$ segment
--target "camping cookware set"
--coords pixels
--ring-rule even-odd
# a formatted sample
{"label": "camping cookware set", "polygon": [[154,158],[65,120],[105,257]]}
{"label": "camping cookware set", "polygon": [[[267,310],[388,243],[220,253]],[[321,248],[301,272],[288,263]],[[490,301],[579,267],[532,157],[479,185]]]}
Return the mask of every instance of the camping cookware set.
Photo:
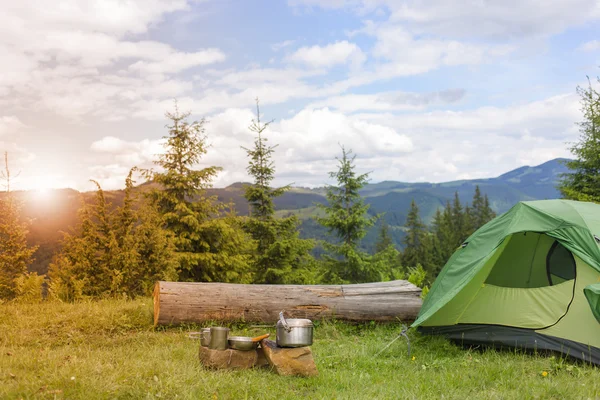
{"label": "camping cookware set", "polygon": [[[229,328],[223,327],[211,327],[209,328],[203,328],[199,333],[201,346],[216,350],[225,350],[229,348],[237,350],[248,351],[256,349],[260,341],[269,337],[269,333],[257,337],[233,336],[229,336]],[[312,345],[313,339],[313,324],[311,320],[307,319],[284,319],[283,311],[279,313],[279,319],[276,326],[276,342],[278,347],[302,347]],[[196,337],[194,333],[189,337]]]}
{"label": "camping cookware set", "polygon": [[313,324],[311,320],[307,319],[284,319],[283,311],[279,313],[279,320],[277,323],[276,340],[278,347],[303,347],[312,345],[313,339]]}

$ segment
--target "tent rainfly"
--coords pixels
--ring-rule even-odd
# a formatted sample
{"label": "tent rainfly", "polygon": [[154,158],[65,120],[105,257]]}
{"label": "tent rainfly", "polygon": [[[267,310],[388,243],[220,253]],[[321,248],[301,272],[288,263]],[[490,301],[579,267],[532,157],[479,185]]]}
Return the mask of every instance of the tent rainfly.
{"label": "tent rainfly", "polygon": [[532,350],[546,350],[557,351],[593,364],[600,364],[600,204],[562,200],[544,200],[519,203],[507,212],[491,221],[472,234],[451,257],[433,284],[413,326],[425,333],[442,335],[462,344],[471,345],[485,344],[500,347],[508,346]]}

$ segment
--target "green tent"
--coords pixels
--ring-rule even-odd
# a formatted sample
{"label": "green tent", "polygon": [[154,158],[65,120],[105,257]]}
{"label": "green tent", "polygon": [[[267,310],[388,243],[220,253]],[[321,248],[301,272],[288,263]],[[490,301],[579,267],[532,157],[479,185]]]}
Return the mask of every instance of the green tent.
{"label": "green tent", "polygon": [[425,333],[439,334],[467,345],[480,344],[558,351],[600,365],[600,204],[562,200],[546,200],[519,203],[507,212],[486,224],[467,239],[448,261],[434,283],[413,326]]}

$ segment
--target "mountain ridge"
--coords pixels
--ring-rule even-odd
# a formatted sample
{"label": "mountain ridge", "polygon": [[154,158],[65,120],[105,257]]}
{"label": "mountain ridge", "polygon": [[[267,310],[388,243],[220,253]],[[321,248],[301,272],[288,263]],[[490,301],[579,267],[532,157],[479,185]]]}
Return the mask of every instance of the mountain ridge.
{"label": "mountain ridge", "polygon": [[[499,214],[507,210],[519,201],[560,197],[556,186],[562,174],[567,172],[563,159],[554,159],[539,165],[519,167],[496,177],[435,183],[419,182],[384,181],[366,185],[361,191],[366,203],[370,205],[369,214],[383,213],[382,219],[388,224],[395,244],[400,247],[404,232],[403,227],[408,209],[413,198],[417,202],[424,222],[429,224],[436,210],[452,200],[456,191],[463,205],[471,201],[476,184],[480,186],[482,193],[487,194],[493,209]],[[23,218],[33,221],[28,238],[29,244],[40,246],[35,255],[36,260],[31,269],[39,273],[46,273],[52,254],[59,249],[62,232],[67,232],[77,223],[77,213],[82,201],[92,202],[94,192],[81,192],[71,189],[57,189],[49,192],[45,199],[34,192],[16,191],[15,195],[23,200]],[[327,239],[327,231],[313,219],[318,211],[314,204],[326,204],[326,187],[313,188],[295,187],[274,200],[278,216],[296,215],[299,219],[301,236],[306,238]],[[249,207],[244,197],[244,182],[237,182],[222,188],[210,188],[207,192],[220,200],[231,204],[239,215],[248,215]],[[362,247],[369,252],[373,248],[381,221],[371,229],[363,241]],[[121,205],[125,190],[105,190],[105,198],[115,206]],[[150,187],[151,183],[145,183],[137,186],[138,191]]]}

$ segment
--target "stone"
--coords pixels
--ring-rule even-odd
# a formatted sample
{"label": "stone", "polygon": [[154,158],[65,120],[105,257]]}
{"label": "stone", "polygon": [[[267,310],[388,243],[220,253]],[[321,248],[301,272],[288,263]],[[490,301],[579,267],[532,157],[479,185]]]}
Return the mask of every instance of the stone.
{"label": "stone", "polygon": [[309,377],[318,375],[318,371],[310,347],[286,348],[282,348],[277,346],[276,342],[266,339],[261,341],[261,345],[265,356],[271,366],[277,374],[285,376],[298,376]]}
{"label": "stone", "polygon": [[269,365],[263,352],[259,347],[257,350],[243,351],[231,349],[223,350],[215,350],[200,346],[199,355],[200,361],[205,367],[213,369],[247,369],[259,367],[268,367]]}

